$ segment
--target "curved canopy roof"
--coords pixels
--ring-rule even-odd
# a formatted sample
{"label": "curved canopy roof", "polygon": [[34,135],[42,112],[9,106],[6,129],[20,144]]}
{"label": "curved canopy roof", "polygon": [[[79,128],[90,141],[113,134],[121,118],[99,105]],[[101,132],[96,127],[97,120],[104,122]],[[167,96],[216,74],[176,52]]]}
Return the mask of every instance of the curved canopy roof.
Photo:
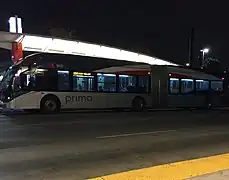
{"label": "curved canopy roof", "polygon": [[44,53],[66,54],[93,57],[111,59],[127,61],[133,62],[144,63],[152,65],[161,65],[178,66],[180,65],[171,62],[154,57],[142,54],[121,49],[112,47],[84,42],[58,38],[46,36],[33,35],[29,34],[22,34],[12,33],[0,31],[0,48],[11,50],[12,42],[22,42],[23,51],[28,51]]}

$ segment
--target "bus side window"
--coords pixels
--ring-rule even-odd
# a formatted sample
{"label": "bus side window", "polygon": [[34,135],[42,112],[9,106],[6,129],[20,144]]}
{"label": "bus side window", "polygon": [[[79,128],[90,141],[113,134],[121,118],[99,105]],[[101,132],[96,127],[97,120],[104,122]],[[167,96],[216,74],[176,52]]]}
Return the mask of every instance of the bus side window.
{"label": "bus side window", "polygon": [[149,91],[149,76],[139,76],[139,80],[138,87],[139,90],[138,91],[142,93],[145,93]]}
{"label": "bus side window", "polygon": [[170,93],[173,94],[178,94],[179,92],[179,90],[180,82],[178,78],[170,78],[169,81],[169,85]]}
{"label": "bus side window", "polygon": [[181,93],[189,93],[194,91],[194,80],[192,79],[181,79]]}
{"label": "bus side window", "polygon": [[108,92],[115,92],[116,90],[116,75],[114,74],[104,74],[98,73],[97,76],[97,84],[98,90],[99,92],[103,91]]}
{"label": "bus side window", "polygon": [[196,91],[204,91],[209,90],[209,81],[205,80],[196,80]]}
{"label": "bus side window", "polygon": [[223,91],[223,82],[221,81],[211,81],[211,89],[215,91]]}
{"label": "bus side window", "polygon": [[58,89],[61,91],[65,91],[69,90],[69,71],[62,71],[58,70]]}
{"label": "bus side window", "polygon": [[119,92],[133,92],[136,87],[136,76],[124,75],[119,75]]}
{"label": "bus side window", "polygon": [[75,91],[88,92],[93,91],[95,90],[94,85],[94,76],[92,75],[83,75],[85,74],[80,75],[77,73],[73,73],[73,90]]}

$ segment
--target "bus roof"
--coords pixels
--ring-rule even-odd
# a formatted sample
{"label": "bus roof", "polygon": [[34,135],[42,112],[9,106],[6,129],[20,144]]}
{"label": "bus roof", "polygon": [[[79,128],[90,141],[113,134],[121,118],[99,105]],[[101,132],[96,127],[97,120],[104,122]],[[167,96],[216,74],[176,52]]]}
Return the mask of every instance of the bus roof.
{"label": "bus roof", "polygon": [[[169,67],[164,67],[168,69],[167,71],[168,73],[177,74],[195,79],[213,80],[221,80],[221,79],[217,77],[210,74],[205,73],[200,71],[192,70],[194,69],[189,69],[181,67],[167,66]],[[95,70],[94,72],[107,73],[113,73],[128,72],[135,72],[136,74],[139,72],[150,72],[151,70],[149,65],[128,65],[124,66],[115,66],[102,69]]]}
{"label": "bus roof", "polygon": [[24,51],[36,52],[43,53],[48,53],[63,54],[83,56],[102,58],[109,59],[128,61],[133,62],[144,63],[152,65],[162,65],[179,66],[179,65],[171,62],[154,57],[138,53],[125,50],[118,48],[110,47],[103,45],[95,44],[79,41],[75,41],[67,39],[63,39],[49,36],[44,36],[28,34],[22,34],[6,32],[0,31],[0,48],[11,50],[12,46],[12,42],[22,42],[23,50]]}

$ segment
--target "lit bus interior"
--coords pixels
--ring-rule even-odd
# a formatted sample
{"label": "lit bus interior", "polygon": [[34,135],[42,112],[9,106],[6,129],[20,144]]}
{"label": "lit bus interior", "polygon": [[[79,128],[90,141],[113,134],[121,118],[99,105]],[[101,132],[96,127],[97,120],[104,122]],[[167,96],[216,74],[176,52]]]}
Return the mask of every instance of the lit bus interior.
{"label": "lit bus interior", "polygon": [[[95,92],[124,92],[143,93],[147,93],[151,92],[150,88],[151,84],[149,69],[133,69],[134,66],[127,66],[119,70],[118,67],[112,67],[103,69],[96,70],[95,72],[83,72],[63,70],[39,68],[33,68],[30,70],[24,71],[20,77],[20,81],[24,82],[24,87],[32,87],[39,90],[60,91]],[[223,91],[223,81],[219,79],[204,79],[197,75],[197,77],[193,77],[185,75],[181,75],[168,73],[168,81],[169,93],[173,95],[178,94],[182,94],[212,90],[217,92]],[[118,71],[114,72],[114,68]],[[109,68],[110,72],[107,70]]]}
{"label": "lit bus interior", "polygon": [[96,92],[94,91],[103,92],[140,92],[144,93],[149,92],[150,77],[148,74],[140,76],[136,75],[121,74],[109,73],[99,73],[91,72],[93,73],[81,72],[70,71],[62,70],[50,69],[32,68],[31,70],[27,70],[21,73],[21,75],[17,74],[15,78],[15,82],[19,82],[17,83],[23,82],[23,88],[32,88],[53,91],[67,91],[90,92]]}

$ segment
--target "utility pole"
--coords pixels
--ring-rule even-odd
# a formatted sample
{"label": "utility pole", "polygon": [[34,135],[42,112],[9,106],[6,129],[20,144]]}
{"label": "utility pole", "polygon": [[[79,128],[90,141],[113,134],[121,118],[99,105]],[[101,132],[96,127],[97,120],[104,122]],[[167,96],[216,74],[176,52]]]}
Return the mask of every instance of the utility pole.
{"label": "utility pole", "polygon": [[191,34],[189,38],[189,45],[188,50],[189,48],[188,55],[188,62],[185,64],[191,67],[193,62],[193,48],[194,38],[195,34],[194,36],[195,31],[194,33],[194,28],[191,29]]}
{"label": "utility pole", "polygon": [[208,48],[205,48],[200,50],[202,53],[202,58],[201,65],[201,69],[204,69],[205,63],[205,54],[209,52],[209,49]]}

